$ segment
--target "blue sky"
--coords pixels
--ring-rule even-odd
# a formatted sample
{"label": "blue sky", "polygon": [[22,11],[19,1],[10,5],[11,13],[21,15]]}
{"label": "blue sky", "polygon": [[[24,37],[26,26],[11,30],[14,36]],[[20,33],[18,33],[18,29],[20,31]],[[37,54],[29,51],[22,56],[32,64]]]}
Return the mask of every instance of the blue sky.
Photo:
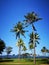
{"label": "blue sky", "polygon": [[[34,24],[36,28],[38,33],[39,33],[41,40],[39,41],[40,43],[38,46],[37,44],[36,53],[41,55],[41,51],[40,51],[43,46],[47,46],[45,47],[49,49],[49,0],[0,0],[0,38],[4,40],[6,44],[6,46],[10,46],[13,47],[13,50],[11,54],[18,54],[18,47],[16,47],[16,43],[17,41],[15,37],[15,34],[11,32],[10,31],[16,23],[16,22],[21,21],[25,20],[24,19],[24,15],[28,13],[29,12],[35,11],[39,16],[40,17],[42,17],[44,19],[36,23],[34,23]],[[26,33],[26,40],[24,37],[20,37],[23,38],[23,39],[25,43],[27,48],[28,48],[28,43],[29,39],[28,35],[29,37],[29,33]],[[31,33],[31,27],[28,27],[28,29]],[[26,51],[30,53],[30,50],[28,50]],[[7,53],[2,53],[5,54]]]}

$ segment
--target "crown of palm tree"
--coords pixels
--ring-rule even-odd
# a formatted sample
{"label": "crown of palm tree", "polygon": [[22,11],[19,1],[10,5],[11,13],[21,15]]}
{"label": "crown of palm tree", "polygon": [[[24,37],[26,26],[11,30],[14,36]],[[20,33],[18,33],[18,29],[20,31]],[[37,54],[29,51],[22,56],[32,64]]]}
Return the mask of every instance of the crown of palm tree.
{"label": "crown of palm tree", "polygon": [[35,37],[35,46],[36,48],[36,43],[40,44],[39,43],[38,40],[40,39],[38,34],[36,32],[34,35],[33,31],[30,35],[30,39],[29,43],[32,44],[34,44],[33,41]]}
{"label": "crown of palm tree", "polygon": [[[23,17],[25,17],[25,20],[24,20],[26,23],[27,24],[27,23],[32,24],[33,30],[36,31],[35,27],[34,27],[33,23],[39,21],[37,20],[41,20],[43,18],[39,18],[37,14],[34,12],[30,12],[32,13],[29,13]],[[29,25],[27,25],[27,26],[28,26]]]}
{"label": "crown of palm tree", "polygon": [[17,43],[15,44],[18,46],[24,46],[24,43],[22,39],[19,39]]}
{"label": "crown of palm tree", "polygon": [[22,22],[21,24],[20,20],[14,27],[12,31],[13,32],[17,33],[16,34],[16,38],[21,36],[20,35],[20,34],[24,36],[25,37],[24,33],[28,31],[25,31],[24,28],[25,28],[23,24]]}
{"label": "crown of palm tree", "polygon": [[29,49],[33,49],[34,47],[32,43],[29,44]]}
{"label": "crown of palm tree", "polygon": [[26,22],[29,22],[30,24],[35,22],[39,20],[41,20],[41,18],[39,18],[37,14],[34,12],[30,12],[32,13],[28,13],[28,14],[24,16],[26,18]]}
{"label": "crown of palm tree", "polygon": [[24,51],[28,50],[27,49],[25,45],[24,45],[22,49]]}

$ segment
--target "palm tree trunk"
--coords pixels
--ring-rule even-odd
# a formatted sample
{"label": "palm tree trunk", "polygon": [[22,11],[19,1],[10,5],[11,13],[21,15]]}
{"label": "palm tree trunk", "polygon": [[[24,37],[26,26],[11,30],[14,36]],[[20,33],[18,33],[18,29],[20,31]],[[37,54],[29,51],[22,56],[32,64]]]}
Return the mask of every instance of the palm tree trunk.
{"label": "palm tree trunk", "polygon": [[36,54],[35,51],[35,46],[34,48],[34,64],[36,64],[36,60],[35,55]]}
{"label": "palm tree trunk", "polygon": [[34,47],[34,64],[36,64],[36,60],[35,53],[36,55],[35,44],[35,34],[34,37],[34,41],[33,39]]}
{"label": "palm tree trunk", "polygon": [[32,25],[33,33],[33,38],[34,50],[34,64],[36,64],[36,60],[35,55],[36,54],[35,51],[35,36],[33,27],[33,23]]}
{"label": "palm tree trunk", "polygon": [[[21,50],[21,46],[19,46],[19,58],[20,60]],[[20,39],[20,34],[19,36],[19,41]]]}
{"label": "palm tree trunk", "polygon": [[19,58],[20,60],[21,50],[21,46],[19,46]]}

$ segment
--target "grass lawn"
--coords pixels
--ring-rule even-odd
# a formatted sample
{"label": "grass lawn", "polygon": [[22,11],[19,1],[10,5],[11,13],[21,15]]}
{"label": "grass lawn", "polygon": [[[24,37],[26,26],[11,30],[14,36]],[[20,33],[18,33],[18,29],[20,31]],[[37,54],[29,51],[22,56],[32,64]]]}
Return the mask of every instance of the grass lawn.
{"label": "grass lawn", "polygon": [[[0,58],[0,65],[34,65],[33,59],[3,59],[1,60]],[[45,59],[38,58],[37,60],[36,58],[36,65],[46,65],[44,64],[49,65],[49,58]]]}

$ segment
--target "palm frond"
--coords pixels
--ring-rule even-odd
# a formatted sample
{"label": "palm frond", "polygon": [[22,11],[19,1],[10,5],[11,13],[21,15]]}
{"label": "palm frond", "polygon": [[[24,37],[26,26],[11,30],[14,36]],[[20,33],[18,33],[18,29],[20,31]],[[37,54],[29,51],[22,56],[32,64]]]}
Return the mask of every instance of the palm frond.
{"label": "palm frond", "polygon": [[26,22],[30,23],[31,24],[39,20],[42,20],[42,18],[39,18],[37,14],[33,11],[34,12],[28,13],[28,14],[24,16],[26,20]]}
{"label": "palm frond", "polygon": [[32,43],[33,45],[33,40],[31,40],[30,39],[29,44]]}
{"label": "palm frond", "polygon": [[37,31],[34,25],[32,25],[33,30],[36,31]]}
{"label": "palm frond", "polygon": [[40,40],[40,38],[38,34],[39,33],[35,33],[35,38],[39,40]]}
{"label": "palm frond", "polygon": [[37,18],[36,21],[41,20],[43,19],[41,18]]}
{"label": "palm frond", "polygon": [[36,42],[39,44],[39,42],[37,40]]}
{"label": "palm frond", "polygon": [[19,39],[20,37],[20,33],[18,31],[16,34],[16,40],[18,36]]}
{"label": "palm frond", "polygon": [[25,37],[24,33],[25,35],[25,32],[28,32],[24,30],[26,29],[25,28],[24,23],[23,23],[19,21],[13,28],[11,31],[16,33],[16,38],[21,36],[20,35],[20,34],[24,36]]}

